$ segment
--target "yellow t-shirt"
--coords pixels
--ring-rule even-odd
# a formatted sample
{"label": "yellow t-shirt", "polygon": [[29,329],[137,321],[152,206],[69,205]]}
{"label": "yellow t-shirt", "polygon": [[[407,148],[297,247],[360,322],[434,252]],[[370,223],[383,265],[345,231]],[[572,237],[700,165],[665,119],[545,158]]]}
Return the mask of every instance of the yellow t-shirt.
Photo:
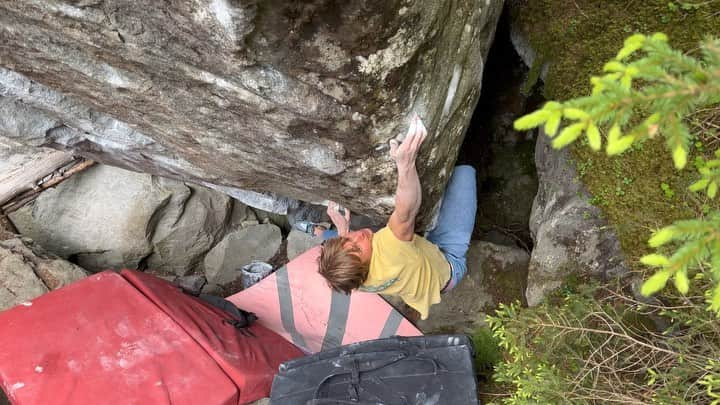
{"label": "yellow t-shirt", "polygon": [[437,246],[418,235],[414,235],[413,241],[400,241],[392,232],[390,228],[386,226],[374,234],[372,241],[372,254],[368,277],[361,289],[367,291],[399,296],[410,306],[418,311],[423,319],[427,318],[430,306],[440,301],[440,292],[450,278],[450,264]]}

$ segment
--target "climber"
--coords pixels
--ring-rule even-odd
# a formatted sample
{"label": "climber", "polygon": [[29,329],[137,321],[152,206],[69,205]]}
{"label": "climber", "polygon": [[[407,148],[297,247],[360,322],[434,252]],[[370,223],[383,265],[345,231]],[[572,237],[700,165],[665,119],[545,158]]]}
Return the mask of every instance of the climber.
{"label": "climber", "polygon": [[337,229],[338,237],[325,240],[319,260],[319,271],[334,290],[348,294],[354,289],[399,296],[411,307],[418,311],[422,319],[426,319],[431,305],[440,302],[440,294],[452,290],[463,277],[467,269],[466,255],[474,225],[476,206],[476,191],[475,168],[465,165],[455,167],[442,202],[436,227],[426,234],[427,238],[415,234],[415,220],[421,204],[421,187],[415,163],[418,152],[428,133],[417,114],[412,120],[406,137],[401,143],[397,140],[390,140],[390,155],[397,165],[398,179],[395,197],[395,207],[386,226],[374,234],[370,229],[349,230],[350,212],[346,208],[343,215],[332,201],[329,205],[327,212]]}

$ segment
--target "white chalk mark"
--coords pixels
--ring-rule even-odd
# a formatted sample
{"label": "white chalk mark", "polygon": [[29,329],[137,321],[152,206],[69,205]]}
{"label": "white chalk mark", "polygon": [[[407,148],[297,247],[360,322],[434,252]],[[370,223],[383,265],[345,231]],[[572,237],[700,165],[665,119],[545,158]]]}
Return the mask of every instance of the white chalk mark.
{"label": "white chalk mark", "polygon": [[457,64],[453,67],[453,74],[449,85],[445,102],[442,115],[444,118],[448,115],[456,94],[462,72],[462,68]]}
{"label": "white chalk mark", "polygon": [[77,19],[81,19],[86,16],[81,8],[79,8],[63,4],[56,6],[50,6],[49,8],[54,11],[57,11],[67,16],[72,17]]}
{"label": "white chalk mark", "polygon": [[28,307],[32,306],[32,302],[24,302],[20,303],[20,305]]}
{"label": "white chalk mark", "polygon": [[105,74],[104,78],[107,83],[116,88],[126,88],[130,86],[130,81],[125,77],[116,69],[109,65],[105,64],[102,66]]}
{"label": "white chalk mark", "polygon": [[76,373],[80,373],[81,371],[81,367],[78,361],[72,359],[67,362],[68,369],[69,368],[72,372]]}
{"label": "white chalk mark", "polygon": [[34,371],[37,373],[41,373],[45,370],[44,369],[43,367],[38,365],[38,366],[35,367]]}
{"label": "white chalk mark", "polygon": [[15,391],[24,387],[26,385],[22,382],[16,382],[18,383],[14,383],[9,389],[10,392],[7,394],[11,394],[9,395],[13,396]]}
{"label": "white chalk mark", "polygon": [[341,160],[338,160],[336,154],[329,149],[322,146],[316,146],[302,151],[301,152],[304,163],[326,174],[335,175],[340,173],[345,170],[346,166]]}
{"label": "white chalk mark", "polygon": [[213,14],[217,20],[223,27],[227,32],[231,39],[234,39],[233,12],[226,0],[213,0],[210,6],[210,10]]}

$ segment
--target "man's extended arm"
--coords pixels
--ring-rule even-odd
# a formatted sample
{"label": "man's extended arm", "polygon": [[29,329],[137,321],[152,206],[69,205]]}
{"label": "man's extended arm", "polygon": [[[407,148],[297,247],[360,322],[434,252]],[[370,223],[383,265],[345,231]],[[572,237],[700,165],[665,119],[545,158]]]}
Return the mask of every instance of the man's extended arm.
{"label": "man's extended arm", "polygon": [[402,144],[398,144],[396,140],[391,141],[391,147],[390,154],[397,164],[398,172],[398,182],[395,197],[395,208],[388,222],[389,227],[398,240],[409,241],[413,240],[415,222],[422,200],[422,191],[415,163],[418,151],[428,133],[419,117],[415,116],[411,124],[407,135]]}

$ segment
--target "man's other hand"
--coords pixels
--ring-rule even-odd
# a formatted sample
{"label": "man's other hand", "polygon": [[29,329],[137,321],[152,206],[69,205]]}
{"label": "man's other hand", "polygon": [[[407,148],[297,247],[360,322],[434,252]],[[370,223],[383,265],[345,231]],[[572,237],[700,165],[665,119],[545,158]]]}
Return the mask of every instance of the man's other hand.
{"label": "man's other hand", "polygon": [[339,212],[339,205],[333,201],[329,201],[327,211],[328,216],[329,216],[336,228],[339,236],[343,236],[349,232],[350,218],[350,211],[346,208],[344,208],[344,215]]}
{"label": "man's other hand", "polygon": [[418,152],[427,135],[427,130],[419,117],[415,115],[412,120],[409,127],[408,132],[401,144],[397,139],[390,140],[390,155],[396,163],[399,171],[403,171],[409,168],[414,167]]}

